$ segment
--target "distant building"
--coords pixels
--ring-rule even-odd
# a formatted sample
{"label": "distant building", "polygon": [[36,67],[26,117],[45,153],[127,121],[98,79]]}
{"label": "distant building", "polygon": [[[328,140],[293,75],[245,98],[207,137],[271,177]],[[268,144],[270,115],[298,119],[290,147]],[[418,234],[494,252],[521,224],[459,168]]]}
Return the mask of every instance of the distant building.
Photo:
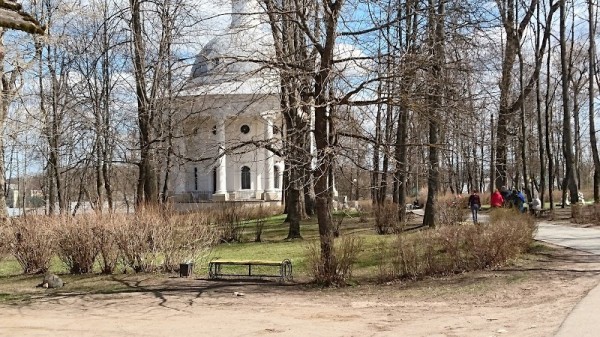
{"label": "distant building", "polygon": [[197,56],[187,85],[178,105],[179,117],[185,121],[178,131],[183,136],[178,144],[178,153],[187,158],[195,158],[179,166],[171,175],[171,194],[181,201],[197,201],[208,200],[217,201],[250,200],[281,201],[284,161],[265,147],[265,143],[274,146],[280,141],[280,131],[277,126],[282,124],[281,120],[279,90],[279,79],[274,71],[262,66],[257,60],[266,60],[272,57],[273,43],[269,27],[262,22],[261,9],[257,0],[232,0],[232,21],[227,31],[210,41]]}
{"label": "distant building", "polygon": [[7,187],[7,192],[6,201],[7,207],[12,208],[18,208],[19,206],[19,192],[18,185],[16,184],[8,184]]}

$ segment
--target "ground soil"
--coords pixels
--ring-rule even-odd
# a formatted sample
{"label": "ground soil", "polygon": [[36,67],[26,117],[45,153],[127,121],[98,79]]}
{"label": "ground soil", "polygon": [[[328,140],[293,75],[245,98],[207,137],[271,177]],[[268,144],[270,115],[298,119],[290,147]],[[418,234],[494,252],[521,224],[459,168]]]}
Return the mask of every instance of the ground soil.
{"label": "ground soil", "polygon": [[502,269],[414,281],[407,280],[383,284],[361,284],[341,289],[323,289],[300,283],[282,285],[272,282],[215,281],[166,277],[126,281],[130,291],[99,295],[59,293],[38,297],[31,301],[0,305],[0,336],[280,336],[551,336],[574,306],[600,279],[600,258],[584,253],[559,247],[546,248],[538,246],[536,252]]}

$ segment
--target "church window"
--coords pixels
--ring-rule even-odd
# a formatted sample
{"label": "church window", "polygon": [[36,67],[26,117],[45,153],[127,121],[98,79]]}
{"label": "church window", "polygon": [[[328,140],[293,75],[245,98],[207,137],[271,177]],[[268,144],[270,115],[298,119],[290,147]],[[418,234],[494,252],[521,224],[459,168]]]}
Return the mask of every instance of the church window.
{"label": "church window", "polygon": [[243,166],[241,172],[241,189],[250,189],[251,187],[251,177],[250,168],[247,166]]}
{"label": "church window", "polygon": [[247,125],[245,124],[241,126],[240,131],[244,134],[248,134],[250,131],[250,127]]}
{"label": "church window", "polygon": [[212,173],[212,178],[213,182],[212,186],[213,190],[213,193],[215,193],[217,188],[217,169],[215,168],[213,168]]}
{"label": "church window", "polygon": [[274,178],[274,188],[279,189],[280,187],[279,174],[280,176],[279,168],[278,166],[274,166],[273,175],[274,175],[273,180]]}

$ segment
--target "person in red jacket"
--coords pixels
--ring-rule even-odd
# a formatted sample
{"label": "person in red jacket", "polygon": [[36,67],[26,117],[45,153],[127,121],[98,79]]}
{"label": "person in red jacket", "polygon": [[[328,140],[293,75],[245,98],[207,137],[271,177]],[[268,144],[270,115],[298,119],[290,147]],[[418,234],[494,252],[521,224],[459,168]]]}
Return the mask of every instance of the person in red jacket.
{"label": "person in red jacket", "polygon": [[499,190],[500,189],[496,189],[492,194],[490,200],[491,207],[496,208],[502,207],[504,202],[504,199],[502,195]]}

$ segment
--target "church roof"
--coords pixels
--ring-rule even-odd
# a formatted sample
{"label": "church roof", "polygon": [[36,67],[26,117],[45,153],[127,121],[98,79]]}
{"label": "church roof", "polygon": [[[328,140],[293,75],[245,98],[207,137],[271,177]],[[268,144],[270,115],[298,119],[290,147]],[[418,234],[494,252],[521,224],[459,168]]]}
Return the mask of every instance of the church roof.
{"label": "church roof", "polygon": [[232,15],[231,23],[226,31],[211,40],[196,57],[187,87],[193,91],[202,90],[220,94],[243,91],[241,93],[254,92],[258,89],[272,91],[274,86],[268,85],[278,77],[269,65],[274,55],[273,40],[268,24],[264,20],[264,11],[256,0],[232,0]]}

